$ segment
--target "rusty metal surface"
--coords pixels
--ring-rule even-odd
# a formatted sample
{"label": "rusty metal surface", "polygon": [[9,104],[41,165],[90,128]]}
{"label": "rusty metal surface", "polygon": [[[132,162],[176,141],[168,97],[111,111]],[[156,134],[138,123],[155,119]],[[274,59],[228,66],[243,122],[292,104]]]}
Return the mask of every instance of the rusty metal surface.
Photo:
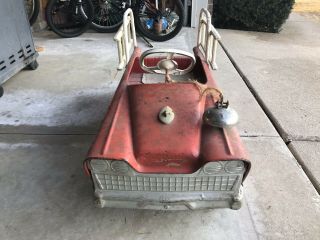
{"label": "rusty metal surface", "polygon": [[[200,154],[201,134],[201,124],[202,114],[204,107],[204,99],[199,103],[199,90],[194,84],[183,83],[181,84],[161,84],[137,85],[129,86],[131,121],[135,154],[138,163],[150,167],[164,166],[167,168],[185,168],[185,171],[192,172],[199,163],[198,159]],[[165,125],[158,120],[158,113],[165,106],[171,107],[175,113],[175,119],[171,124]]]}

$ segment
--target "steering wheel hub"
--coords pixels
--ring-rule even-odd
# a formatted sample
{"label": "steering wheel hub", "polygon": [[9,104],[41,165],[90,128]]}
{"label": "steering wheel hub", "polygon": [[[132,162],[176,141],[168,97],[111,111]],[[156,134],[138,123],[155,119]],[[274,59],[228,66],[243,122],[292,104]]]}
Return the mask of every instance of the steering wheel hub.
{"label": "steering wheel hub", "polygon": [[171,59],[166,59],[159,61],[157,65],[160,70],[165,70],[168,74],[171,71],[175,70],[179,67],[178,66],[177,62]]}
{"label": "steering wheel hub", "polygon": [[[143,70],[150,73],[153,73],[166,75],[166,80],[170,80],[169,74],[179,75],[183,75],[189,73],[193,68],[196,62],[195,57],[191,54],[185,51],[174,49],[151,49],[146,51],[141,55],[140,60],[140,65]],[[154,66],[148,66],[145,64],[145,60],[147,56],[152,55],[159,55],[157,56],[158,58],[160,54],[161,55],[165,54],[166,58],[159,60],[157,64]],[[178,55],[189,58],[190,60],[190,64],[184,69],[179,69],[179,65],[178,65],[177,61],[174,60],[174,55]]]}

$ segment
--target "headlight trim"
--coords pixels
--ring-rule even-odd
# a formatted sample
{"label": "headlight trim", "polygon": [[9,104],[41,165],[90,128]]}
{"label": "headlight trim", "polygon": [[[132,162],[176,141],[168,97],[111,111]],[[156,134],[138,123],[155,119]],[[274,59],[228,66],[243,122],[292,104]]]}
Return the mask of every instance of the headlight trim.
{"label": "headlight trim", "polygon": [[224,168],[221,162],[220,161],[216,161],[214,162],[210,162],[205,164],[203,168],[203,172],[210,175],[212,174],[216,174],[221,172],[225,169]]}
{"label": "headlight trim", "polygon": [[120,174],[124,174],[128,172],[129,171],[129,167],[127,163],[125,161],[119,160],[115,160],[111,162],[111,170],[115,172]]}
{"label": "headlight trim", "polygon": [[234,174],[241,173],[245,168],[244,162],[240,160],[233,160],[231,161],[227,161],[224,168],[226,172]]}
{"label": "headlight trim", "polygon": [[91,168],[95,171],[99,171],[99,172],[103,171],[107,171],[110,170],[110,163],[108,161],[96,159],[94,159],[90,161],[90,164]]}

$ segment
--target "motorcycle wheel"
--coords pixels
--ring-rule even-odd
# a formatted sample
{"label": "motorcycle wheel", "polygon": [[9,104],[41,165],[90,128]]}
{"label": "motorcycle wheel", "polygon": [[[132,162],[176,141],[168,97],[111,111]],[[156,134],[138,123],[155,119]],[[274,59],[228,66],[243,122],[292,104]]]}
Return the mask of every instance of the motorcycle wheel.
{"label": "motorcycle wheel", "polygon": [[78,0],[63,0],[65,1],[57,0],[50,0],[46,8],[47,22],[50,28],[57,34],[62,37],[68,38],[73,37],[79,36],[87,30],[90,25],[91,21],[93,17],[93,6],[91,0],[82,0],[80,4]]}
{"label": "motorcycle wheel", "polygon": [[155,0],[138,0],[136,5],[134,9],[135,23],[137,30],[142,34],[148,38],[155,41],[166,41],[176,36],[180,31],[183,25],[184,16],[183,5],[181,0],[166,0],[158,1],[159,3],[158,10],[156,7]]}

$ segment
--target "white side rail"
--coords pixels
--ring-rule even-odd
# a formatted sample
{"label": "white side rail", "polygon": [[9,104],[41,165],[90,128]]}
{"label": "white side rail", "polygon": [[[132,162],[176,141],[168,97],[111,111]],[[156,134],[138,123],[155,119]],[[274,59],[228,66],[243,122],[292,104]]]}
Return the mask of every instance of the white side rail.
{"label": "white side rail", "polygon": [[115,41],[117,42],[118,52],[119,61],[118,70],[121,70],[126,67],[126,66],[130,59],[132,52],[132,51],[137,45],[136,35],[134,21],[134,16],[132,11],[129,7],[125,12],[123,18],[123,23],[122,25],[116,34],[114,38]]}
{"label": "white side rail", "polygon": [[218,69],[216,62],[216,55],[218,44],[218,39],[219,41],[221,39],[220,35],[215,28],[211,25],[208,33],[206,55],[206,59],[209,64],[213,70],[214,70]]}
{"label": "white side rail", "polygon": [[211,16],[208,10],[203,8],[204,9],[201,9],[199,17],[198,34],[197,41],[197,45],[202,52],[204,56],[205,56],[207,49],[207,37],[211,23]]}
{"label": "white side rail", "polygon": [[208,10],[203,8],[200,12],[199,19],[198,36],[197,41],[197,45],[200,50],[203,54],[207,62],[210,66],[211,68],[215,70],[218,68],[216,62],[216,54],[218,43],[218,42],[221,38],[220,34],[218,32],[211,23],[211,15]]}

